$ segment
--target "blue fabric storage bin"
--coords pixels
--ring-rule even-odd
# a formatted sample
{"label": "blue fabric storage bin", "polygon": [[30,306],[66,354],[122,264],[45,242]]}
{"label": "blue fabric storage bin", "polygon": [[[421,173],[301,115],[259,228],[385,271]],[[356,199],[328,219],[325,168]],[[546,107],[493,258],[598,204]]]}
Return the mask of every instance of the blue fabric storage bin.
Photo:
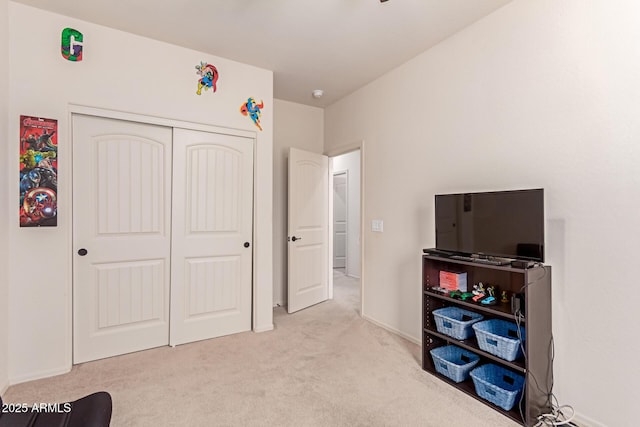
{"label": "blue fabric storage bin", "polygon": [[471,370],[479,362],[480,358],[477,354],[468,351],[454,345],[447,345],[430,350],[436,371],[441,374],[458,383],[467,379]]}
{"label": "blue fabric storage bin", "polygon": [[522,350],[521,341],[518,337],[522,339],[523,345],[526,337],[525,328],[522,326],[518,327],[515,323],[499,319],[491,319],[473,324],[472,326],[475,332],[478,343],[480,349],[497,356],[508,361],[513,361],[523,355]]}
{"label": "blue fabric storage bin", "polygon": [[511,410],[519,399],[523,391],[525,379],[522,375],[518,375],[507,369],[497,365],[491,364],[486,364],[473,369],[470,373],[477,394],[482,398],[489,401],[494,404],[507,411]]}
{"label": "blue fabric storage bin", "polygon": [[452,306],[442,308],[438,309],[432,311],[436,324],[436,328],[438,332],[445,334],[459,340],[464,340],[470,338],[475,333],[471,327],[474,323],[483,319],[483,316],[477,313]]}

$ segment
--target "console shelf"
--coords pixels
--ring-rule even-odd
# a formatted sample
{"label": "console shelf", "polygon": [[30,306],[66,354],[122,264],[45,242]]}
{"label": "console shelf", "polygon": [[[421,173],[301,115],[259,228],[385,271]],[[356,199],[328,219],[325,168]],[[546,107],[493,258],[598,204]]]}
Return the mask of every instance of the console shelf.
{"label": "console shelf", "polygon": [[[538,265],[527,269],[482,264],[432,255],[423,255],[422,261],[423,335],[422,353],[423,369],[451,385],[470,395],[524,426],[534,426],[537,416],[550,410],[548,397],[552,384],[551,283],[551,266]],[[508,295],[519,293],[524,294],[524,318],[520,323],[526,327],[525,356],[511,362],[488,353],[479,348],[475,337],[460,341],[437,331],[433,311],[441,307],[455,306],[484,315],[484,320],[496,318],[516,322],[509,303],[498,303],[492,306],[484,306],[477,303],[455,299],[433,290],[439,287],[439,271],[467,273],[468,288],[479,282],[495,286],[500,291],[507,291]],[[523,398],[508,412],[477,396],[472,379],[457,383],[436,372],[430,350],[449,344],[456,345],[480,356],[479,366],[486,363],[496,364],[525,377],[525,386]],[[500,300],[500,293],[495,296]]]}
{"label": "console shelf", "polygon": [[482,313],[488,313],[493,316],[501,317],[507,320],[514,320],[514,316],[512,312],[510,303],[502,304],[504,303],[499,303],[493,306],[484,306],[476,303],[458,300],[436,292],[428,291],[424,291],[425,295],[432,298],[441,299],[445,305],[449,305],[454,304],[461,307]]}
{"label": "console shelf", "polygon": [[460,341],[438,332],[434,329],[425,328],[424,332],[433,336],[439,338],[449,344],[453,344],[466,349],[486,358],[510,368],[523,375],[526,371],[524,360],[518,360],[511,362],[501,359],[498,357],[484,351],[479,348],[474,338],[468,340]]}

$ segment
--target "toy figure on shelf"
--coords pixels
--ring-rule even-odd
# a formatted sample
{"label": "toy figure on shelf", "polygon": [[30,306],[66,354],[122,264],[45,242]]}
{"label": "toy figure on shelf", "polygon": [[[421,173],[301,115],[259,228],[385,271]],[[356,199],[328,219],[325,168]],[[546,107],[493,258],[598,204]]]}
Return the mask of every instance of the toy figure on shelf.
{"label": "toy figure on shelf", "polygon": [[487,294],[485,298],[481,300],[481,304],[486,305],[494,305],[496,304],[495,291],[495,286],[491,285],[493,286],[488,286],[486,289]]}
{"label": "toy figure on shelf", "polygon": [[462,292],[458,290],[453,290],[455,291],[450,291],[449,294],[450,297],[456,299],[461,299]]}
{"label": "toy figure on shelf", "polygon": [[472,293],[475,295],[484,294],[484,286],[482,282],[478,282],[477,284],[473,285],[473,289]]}
{"label": "toy figure on shelf", "polygon": [[507,294],[507,293],[508,292],[503,290],[501,296],[500,302],[503,303],[508,303],[509,301]]}
{"label": "toy figure on shelf", "polygon": [[473,290],[472,292],[475,296],[471,299],[475,302],[478,302],[484,298],[486,297],[486,291],[482,282],[479,282],[473,286]]}
{"label": "toy figure on shelf", "polygon": [[465,292],[461,294],[460,297],[461,300],[466,301],[474,297],[474,294],[471,292]]}

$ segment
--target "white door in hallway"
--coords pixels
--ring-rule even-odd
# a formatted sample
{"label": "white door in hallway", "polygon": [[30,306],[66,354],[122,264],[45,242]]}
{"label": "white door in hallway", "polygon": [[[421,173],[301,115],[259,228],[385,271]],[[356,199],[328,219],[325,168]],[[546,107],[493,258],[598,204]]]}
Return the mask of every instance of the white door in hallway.
{"label": "white door in hallway", "polygon": [[253,139],[174,128],[173,235],[171,273],[171,323],[170,344],[174,345],[251,330],[253,194]]}
{"label": "white door in hallway", "polygon": [[333,176],[333,232],[334,233],[333,240],[334,245],[333,250],[333,268],[347,268],[347,248],[348,224],[347,220],[348,214],[347,198],[348,178],[348,173],[346,172],[334,173]]}
{"label": "white door in hallway", "polygon": [[322,155],[290,148],[288,171],[288,312],[292,313],[328,299],[328,210],[329,178],[328,157]]}
{"label": "white door in hallway", "polygon": [[171,160],[172,128],[125,121],[79,115],[72,117],[73,135],[73,262],[74,364],[168,344],[169,340],[169,311],[171,224]]}

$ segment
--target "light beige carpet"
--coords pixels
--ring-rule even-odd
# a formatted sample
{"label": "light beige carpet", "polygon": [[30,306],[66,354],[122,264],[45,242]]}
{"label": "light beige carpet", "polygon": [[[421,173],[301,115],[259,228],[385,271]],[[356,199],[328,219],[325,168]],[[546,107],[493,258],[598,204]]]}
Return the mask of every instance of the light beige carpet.
{"label": "light beige carpet", "polygon": [[421,351],[419,346],[359,318],[359,283],[336,272],[334,299],[290,315],[278,307],[274,312],[275,330],[258,334],[250,332],[170,348],[164,347],[74,366],[69,374],[12,386],[3,397],[6,402],[58,402],[75,399],[98,390],[107,390],[113,397],[112,426],[158,427],[175,426],[356,426],[513,427],[518,425],[495,411],[421,370]]}

